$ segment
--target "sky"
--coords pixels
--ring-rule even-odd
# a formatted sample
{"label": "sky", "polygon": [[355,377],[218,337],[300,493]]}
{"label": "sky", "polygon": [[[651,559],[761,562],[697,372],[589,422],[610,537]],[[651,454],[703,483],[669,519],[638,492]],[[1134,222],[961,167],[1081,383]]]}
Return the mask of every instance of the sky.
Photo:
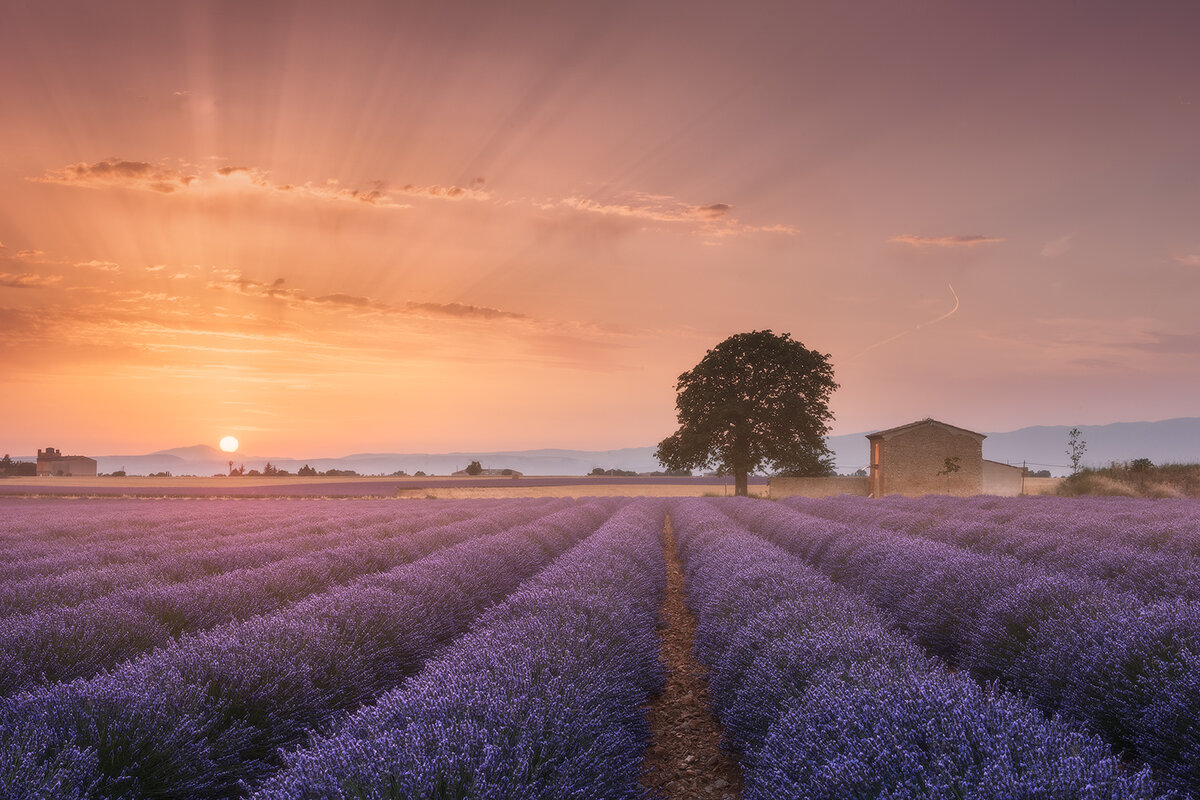
{"label": "sky", "polygon": [[238,437],[245,451],[302,457],[351,453],[650,446],[675,431],[675,380],[727,335],[756,329],[782,332],[829,356],[841,388],[832,396],[833,434],[882,429],[930,416],[977,431],[1002,431],[1035,424],[1098,424],[1200,415],[1200,5],[1193,2],[557,2],[4,2],[0,72],[0,450],[24,455],[49,445],[80,454],[136,453]]}

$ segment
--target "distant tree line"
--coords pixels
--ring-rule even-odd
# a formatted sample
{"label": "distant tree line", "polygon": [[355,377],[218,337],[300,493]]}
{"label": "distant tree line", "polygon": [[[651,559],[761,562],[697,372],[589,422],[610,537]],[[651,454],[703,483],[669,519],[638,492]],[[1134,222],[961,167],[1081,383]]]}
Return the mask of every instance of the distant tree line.
{"label": "distant tree line", "polygon": [[36,476],[36,462],[20,461],[13,460],[9,454],[5,454],[0,461],[0,477],[9,477]]}
{"label": "distant tree line", "polygon": [[[266,477],[279,477],[292,475],[290,471],[276,466],[268,461],[262,470],[254,469],[247,470],[244,464],[234,467],[231,460],[229,472],[229,476]],[[355,470],[333,469],[319,471],[307,464],[297,470],[296,475],[304,477],[322,476],[331,477],[347,477],[360,475]]]}

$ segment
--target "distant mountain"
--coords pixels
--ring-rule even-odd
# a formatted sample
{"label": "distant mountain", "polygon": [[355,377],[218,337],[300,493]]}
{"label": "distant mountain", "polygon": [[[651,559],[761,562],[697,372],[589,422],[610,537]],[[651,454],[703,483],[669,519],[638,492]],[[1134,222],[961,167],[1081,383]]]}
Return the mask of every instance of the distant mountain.
{"label": "distant mountain", "polygon": [[[362,453],[333,458],[297,458],[253,456],[242,453],[226,454],[206,444],[168,449],[145,455],[97,456],[101,473],[124,469],[132,476],[167,471],[175,475],[210,475],[227,473],[229,460],[260,471],[267,462],[293,473],[306,464],[320,471],[332,469],[354,470],[363,475],[386,474],[404,469],[410,475],[420,470],[432,475],[447,475],[478,459],[485,468],[510,468],[528,475],[585,475],[596,467],[647,472],[661,469],[653,454],[654,446],[600,451],[556,449],[436,453]],[[1181,418],[1154,422],[1115,423],[1106,425],[1078,426],[1087,445],[1084,465],[1105,466],[1112,462],[1148,457],[1155,463],[1183,462],[1200,463],[1200,418]],[[1026,463],[1033,469],[1050,469],[1055,476],[1068,473],[1067,440],[1071,425],[1029,427],[1007,432],[988,433],[983,445],[984,458],[1016,464]],[[839,472],[846,473],[868,466],[866,432],[828,437]]]}
{"label": "distant mountain", "polygon": [[645,472],[662,469],[653,456],[654,447],[596,451],[549,449],[522,451],[467,451],[437,454],[425,453],[360,453],[340,457],[299,459],[286,457],[254,456],[242,453],[227,454],[205,445],[167,449],[146,455],[97,456],[99,472],[109,472],[122,469],[133,476],[168,471],[175,475],[200,475],[227,474],[230,460],[249,469],[262,469],[267,462],[293,473],[306,464],[322,472],[330,469],[353,470],[363,475],[390,474],[401,469],[411,475],[418,471],[444,476],[466,467],[471,461],[479,460],[485,468],[510,468],[528,475],[585,475],[597,467]]}

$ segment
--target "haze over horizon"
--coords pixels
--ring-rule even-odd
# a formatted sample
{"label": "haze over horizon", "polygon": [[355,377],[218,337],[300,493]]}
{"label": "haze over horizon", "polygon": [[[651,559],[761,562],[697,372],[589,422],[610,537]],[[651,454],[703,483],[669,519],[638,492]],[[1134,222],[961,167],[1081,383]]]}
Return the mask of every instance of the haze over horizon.
{"label": "haze over horizon", "polygon": [[592,3],[36,3],[11,4],[0,40],[0,429],[3,450],[21,454],[49,444],[78,453],[143,452],[236,436],[245,452],[275,454],[634,447],[656,442],[674,430],[675,379],[730,333],[771,328],[831,356],[837,382],[834,435],[880,429],[930,416],[981,432],[1195,416],[1200,387],[1200,166],[1195,143],[1200,140],[1200,5],[1193,3],[856,3]]}

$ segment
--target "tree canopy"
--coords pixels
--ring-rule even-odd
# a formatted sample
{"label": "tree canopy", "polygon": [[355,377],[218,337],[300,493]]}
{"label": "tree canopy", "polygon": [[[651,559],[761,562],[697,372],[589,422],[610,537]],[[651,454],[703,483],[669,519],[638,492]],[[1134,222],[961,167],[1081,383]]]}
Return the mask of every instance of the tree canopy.
{"label": "tree canopy", "polygon": [[828,355],[809,349],[786,333],[778,335],[766,330],[733,335],[708,351],[698,365],[678,378],[676,406],[679,430],[659,443],[655,456],[669,469],[703,469],[715,466],[721,474],[734,474],[737,494],[746,495],[748,474],[765,467],[791,475],[826,475],[832,473],[833,457],[825,442],[832,416],[827,403],[837,387]]}

